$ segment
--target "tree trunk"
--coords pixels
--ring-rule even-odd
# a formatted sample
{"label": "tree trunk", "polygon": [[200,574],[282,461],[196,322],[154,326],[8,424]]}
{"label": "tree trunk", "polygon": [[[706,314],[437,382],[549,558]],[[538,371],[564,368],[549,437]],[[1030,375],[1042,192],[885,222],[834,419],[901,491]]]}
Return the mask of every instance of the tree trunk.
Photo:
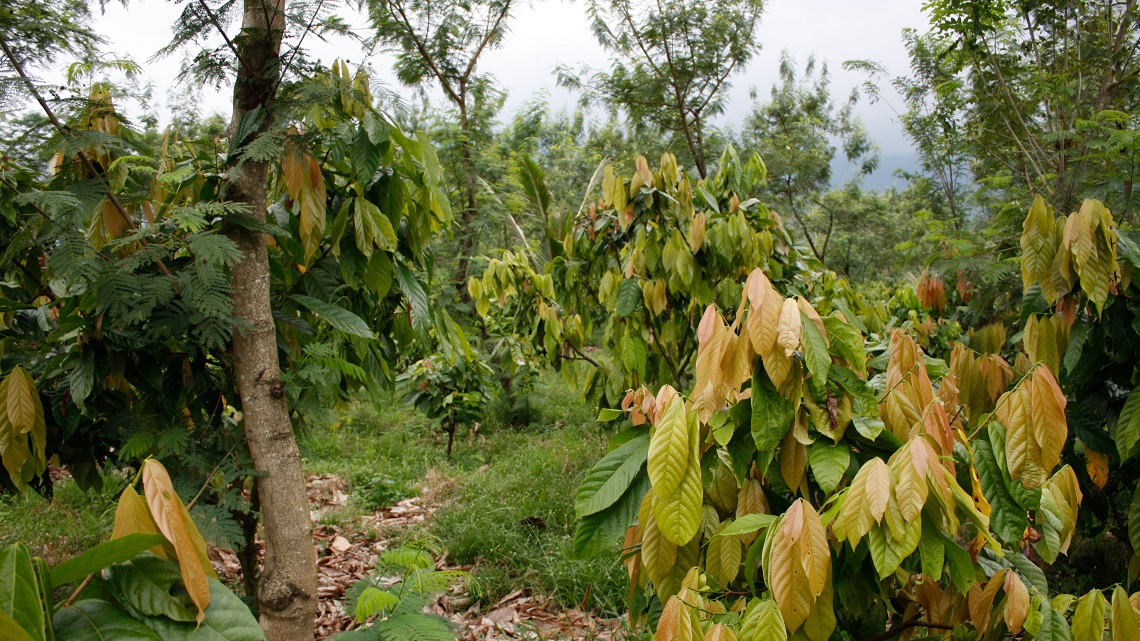
{"label": "tree trunk", "polygon": [[[234,372],[237,382],[247,443],[258,476],[256,480],[265,536],[264,564],[257,592],[260,622],[269,641],[307,641],[313,639],[317,599],[316,559],[300,455],[281,383],[274,322],[271,314],[269,265],[264,234],[230,223],[223,231],[242,251],[242,258],[232,269],[234,315],[242,324],[233,337]],[[231,140],[230,179],[222,198],[247,206],[244,215],[261,224],[266,220],[269,164],[250,160],[239,163],[235,151],[271,126],[273,102],[278,84],[281,42],[284,26],[284,0],[246,0],[241,36],[237,38],[238,74],[235,82],[231,134],[251,112],[261,111],[260,126],[243,140]]]}
{"label": "tree trunk", "polygon": [[460,231],[460,241],[456,282],[460,298],[464,301],[468,300],[467,280],[469,263],[474,246],[475,236],[473,228],[476,215],[475,181],[471,149],[471,138],[464,93],[461,98],[464,102],[459,105],[461,136],[461,150],[463,177],[465,188],[465,200]]}

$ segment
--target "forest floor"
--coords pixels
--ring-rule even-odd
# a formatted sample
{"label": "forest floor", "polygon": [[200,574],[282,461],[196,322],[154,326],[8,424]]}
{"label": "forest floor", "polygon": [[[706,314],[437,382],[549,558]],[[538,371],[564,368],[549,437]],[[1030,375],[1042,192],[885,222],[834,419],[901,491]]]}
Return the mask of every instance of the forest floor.
{"label": "forest floor", "polygon": [[[452,457],[446,457],[444,436],[394,396],[344,406],[334,425],[304,429],[299,439],[307,473],[321,577],[318,625],[323,635],[352,626],[343,611],[344,590],[371,570],[377,555],[388,547],[429,538],[442,550],[438,566],[470,570],[477,582],[468,590],[452,590],[431,606],[461,626],[465,639],[608,639],[626,634],[619,618],[628,581],[616,556],[584,560],[570,558],[574,523],[573,496],[581,477],[606,450],[608,430],[594,421],[596,413],[554,377],[546,377],[534,387],[528,424],[512,426],[501,420],[458,435]],[[82,493],[66,477],[58,483],[52,504],[33,494],[0,498],[0,542],[25,540],[36,554],[55,564],[107,538],[122,478],[109,479],[103,492]],[[236,557],[224,549],[213,554],[221,574],[238,586]]]}

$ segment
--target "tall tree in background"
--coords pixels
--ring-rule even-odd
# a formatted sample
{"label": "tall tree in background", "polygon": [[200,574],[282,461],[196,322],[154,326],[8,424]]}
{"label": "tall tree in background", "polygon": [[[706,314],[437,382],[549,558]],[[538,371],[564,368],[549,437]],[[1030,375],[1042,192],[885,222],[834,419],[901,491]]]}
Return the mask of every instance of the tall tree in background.
{"label": "tall tree in background", "polygon": [[[245,434],[255,468],[265,537],[264,563],[257,596],[260,621],[269,641],[312,639],[317,603],[316,558],[312,540],[304,473],[280,376],[276,333],[270,300],[270,273],[265,234],[257,228],[266,222],[270,162],[231,153],[227,163],[231,178],[223,193],[222,200],[243,205],[250,224],[229,224],[224,231],[240,249],[243,256],[231,269],[235,319],[243,326],[233,337],[234,370],[242,403]],[[234,86],[230,149],[236,150],[274,126],[274,101],[281,81],[281,44],[285,29],[285,0],[245,0],[241,31],[234,41],[237,72]]]}
{"label": "tall tree in background", "polygon": [[[943,39],[934,33],[920,34],[911,28],[903,31],[903,40],[910,59],[910,75],[892,76],[890,71],[880,63],[868,60],[851,60],[844,63],[844,69],[863,71],[869,79],[862,87],[872,103],[883,101],[894,110],[902,125],[903,131],[915,149],[922,172],[930,176],[937,184],[948,216],[957,227],[961,225],[970,209],[968,201],[971,194],[970,151],[963,121],[966,106],[963,92],[945,90],[957,86],[956,79],[943,66],[940,55],[944,48]],[[903,101],[898,108],[884,90],[891,87]]]}
{"label": "tall tree in background", "polygon": [[588,98],[595,98],[636,122],[647,122],[681,137],[700,178],[706,178],[708,159],[717,152],[708,148],[709,119],[723,112],[730,78],[741,71],[760,48],[755,35],[763,7],[761,0],[667,0],[656,2],[629,0],[591,0],[588,6],[598,42],[615,57],[609,71],[584,70],[579,74],[563,68],[559,72],[559,84],[575,89],[586,90]]}
{"label": "tall tree in background", "polygon": [[[500,45],[508,29],[512,11],[518,4],[517,0],[483,0],[475,2],[452,0],[370,0],[370,11],[378,41],[397,52],[396,72],[399,79],[410,86],[435,81],[458,111],[463,175],[460,189],[463,211],[459,243],[460,247],[455,283],[465,283],[472,251],[475,246],[474,224],[477,216],[476,181],[471,116],[480,107],[474,103],[487,92],[478,89],[489,82],[489,77],[477,72],[478,60],[487,51]],[[466,287],[460,287],[461,295],[466,295]]]}
{"label": "tall tree in background", "polygon": [[769,205],[795,220],[812,252],[819,259],[826,262],[831,237],[842,217],[851,215],[843,209],[837,209],[822,197],[831,190],[833,162],[840,146],[845,160],[852,169],[852,183],[875,170],[878,160],[878,150],[853,112],[858,96],[854,91],[843,104],[836,105],[830,93],[830,78],[826,63],[818,68],[814,59],[809,57],[802,75],[797,75],[794,60],[785,52],[780,63],[780,83],[773,86],[770,101],[755,108],[746,121],[742,133],[744,149],[759,153],[768,168],[767,182],[763,190]]}
{"label": "tall tree in background", "polygon": [[1028,195],[1040,194],[1061,212],[1072,211],[1082,197],[1100,197],[1117,215],[1130,216],[1136,207],[1132,184],[1140,170],[1140,159],[1135,154],[1140,113],[1140,10],[1133,1],[1101,0],[1068,0],[1057,2],[1008,3],[992,1],[965,4],[943,0],[928,5],[938,48],[933,59],[943,64],[942,82],[934,86],[939,93],[961,92],[964,109],[962,124],[978,162],[978,178],[1003,177],[998,185],[1011,181]]}

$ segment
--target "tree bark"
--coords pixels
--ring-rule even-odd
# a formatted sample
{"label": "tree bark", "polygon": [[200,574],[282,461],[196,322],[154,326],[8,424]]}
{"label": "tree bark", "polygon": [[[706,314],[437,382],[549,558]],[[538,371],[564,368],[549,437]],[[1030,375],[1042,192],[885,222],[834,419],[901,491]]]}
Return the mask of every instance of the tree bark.
{"label": "tree bark", "polygon": [[459,106],[461,137],[461,152],[464,184],[466,192],[462,222],[456,281],[460,299],[468,301],[467,279],[469,264],[475,241],[474,224],[476,216],[476,204],[474,172],[471,148],[471,134],[466,105],[466,91],[461,93],[461,101]]}
{"label": "tree bark", "polygon": [[[269,641],[310,641],[313,637],[317,600],[316,562],[301,460],[282,386],[270,297],[270,271],[264,234],[230,223],[223,231],[241,249],[242,259],[231,269],[234,315],[241,324],[233,338],[234,371],[240,397],[246,439],[258,476],[256,480],[265,537],[265,556],[257,593],[259,619]],[[239,62],[234,89],[232,135],[247,115],[260,110],[260,126],[242,140],[231,140],[230,180],[222,196],[227,201],[246,205],[244,215],[261,224],[266,220],[269,164],[248,160],[240,163],[238,149],[273,124],[273,104],[279,80],[280,50],[284,27],[284,0],[246,0],[241,36],[236,39]]]}

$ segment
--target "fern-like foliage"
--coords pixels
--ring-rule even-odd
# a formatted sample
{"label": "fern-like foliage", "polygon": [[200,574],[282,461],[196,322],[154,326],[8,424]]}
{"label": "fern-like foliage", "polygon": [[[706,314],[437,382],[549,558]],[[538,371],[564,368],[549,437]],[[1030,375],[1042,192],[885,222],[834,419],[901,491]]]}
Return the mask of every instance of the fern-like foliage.
{"label": "fern-like foliage", "polygon": [[233,518],[229,510],[217,505],[198,503],[189,511],[192,519],[206,541],[217,547],[229,549],[234,549],[244,543],[244,537],[241,527]]}
{"label": "fern-like foliage", "polygon": [[445,591],[453,585],[474,580],[469,573],[456,570],[434,570],[435,561],[428,548],[435,547],[431,540],[424,542],[417,542],[382,553],[373,574],[350,587],[346,595],[346,606],[360,623],[369,625],[362,629],[337,635],[337,641],[379,640],[388,641],[455,641],[456,631],[450,621],[424,612],[433,596]]}

